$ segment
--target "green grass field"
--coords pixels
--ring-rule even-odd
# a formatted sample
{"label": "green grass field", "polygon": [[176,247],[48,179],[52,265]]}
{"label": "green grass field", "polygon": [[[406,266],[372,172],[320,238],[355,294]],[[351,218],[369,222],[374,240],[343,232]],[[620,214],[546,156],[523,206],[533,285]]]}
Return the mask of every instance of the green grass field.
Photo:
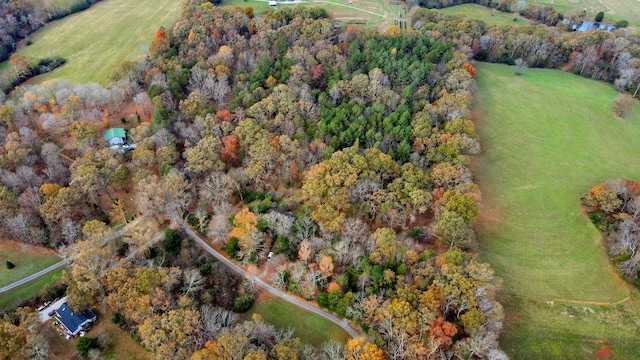
{"label": "green grass field", "polygon": [[251,319],[251,314],[256,313],[261,314],[266,322],[273,324],[278,329],[294,328],[294,336],[299,338],[304,342],[319,347],[325,342],[332,340],[340,342],[344,344],[349,339],[349,335],[336,325],[318,316],[314,315],[278,298],[269,296],[265,298],[261,296],[247,313],[243,314],[243,318],[247,320]]}
{"label": "green grass field", "polygon": [[[0,287],[5,286],[61,261],[61,258],[52,251],[38,247],[34,247],[14,242],[4,241],[0,243]],[[12,262],[16,267],[10,270],[6,268],[6,261]]]}
{"label": "green grass field", "polygon": [[[514,76],[512,67],[479,63],[477,79],[478,134],[484,147],[482,155],[475,160],[474,167],[483,196],[483,209],[479,224],[480,252],[483,260],[490,262],[499,276],[504,279],[503,292],[506,296],[507,324],[502,340],[504,348],[516,359],[593,358],[600,345],[609,344],[617,358],[626,358],[630,354],[640,354],[640,343],[637,339],[640,317],[637,304],[639,294],[618,277],[610,267],[600,235],[581,211],[580,196],[592,186],[611,178],[640,179],[640,163],[637,151],[640,147],[640,109],[638,105],[627,119],[617,119],[611,114],[610,103],[618,94],[609,85],[555,70],[528,69],[523,76]],[[630,297],[619,305],[595,306],[599,304],[613,304]],[[582,302],[586,304],[569,305],[564,301]],[[545,301],[555,301],[553,308]]]}
{"label": "green grass field", "polygon": [[0,294],[0,310],[13,306],[20,302],[33,296],[46,287],[59,282],[61,278],[61,274],[65,267],[62,267],[35,279],[25,284],[10,290],[4,293]]}
{"label": "green grass field", "polygon": [[[441,9],[442,12],[449,14],[462,14],[473,19],[483,20],[489,25],[505,25],[509,26],[518,25],[524,25],[528,23],[527,19],[522,17],[516,13],[511,14],[498,11],[492,12],[492,10],[486,7],[475,4],[465,4]],[[513,21],[515,17],[516,21]]]}
{"label": "green grass field", "polygon": [[29,37],[34,43],[30,46],[26,46],[19,50],[19,53],[36,59],[54,54],[66,58],[68,62],[63,67],[34,79],[39,82],[54,78],[60,78],[77,83],[96,82],[106,84],[108,76],[119,63],[126,59],[137,59],[144,55],[143,47],[147,46],[151,41],[158,27],[171,25],[179,14],[180,0],[140,0],[136,1],[120,0],[104,0],[88,9],[48,24]]}
{"label": "green grass field", "polygon": [[[301,3],[289,4],[285,1],[278,1],[278,7],[281,8],[291,6],[304,6],[313,7],[318,6],[327,10],[332,16],[336,22],[346,24],[355,23],[377,27],[383,31],[390,25],[393,19],[399,19],[400,13],[404,7],[397,5],[391,5],[389,0],[353,0],[350,6],[348,0],[316,0]],[[256,15],[269,8],[268,2],[260,0],[223,0],[221,6],[239,6],[243,7],[252,6]]]}

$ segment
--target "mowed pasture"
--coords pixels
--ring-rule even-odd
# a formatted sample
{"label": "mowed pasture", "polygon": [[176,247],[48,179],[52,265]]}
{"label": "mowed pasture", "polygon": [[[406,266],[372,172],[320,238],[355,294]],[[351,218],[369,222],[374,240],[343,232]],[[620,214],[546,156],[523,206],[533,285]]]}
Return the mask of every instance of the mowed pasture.
{"label": "mowed pasture", "polygon": [[261,315],[267,323],[273,324],[277,330],[286,330],[290,328],[294,329],[294,337],[300,338],[303,343],[310,344],[318,348],[325,342],[332,340],[345,344],[350,337],[344,330],[331,322],[323,318],[308,312],[281,299],[276,297],[265,295],[261,295],[256,300],[253,306],[242,316],[243,320],[251,320],[252,315],[256,313]]}
{"label": "mowed pasture", "polygon": [[169,26],[176,20],[180,10],[180,0],[140,0],[136,1],[120,0],[104,0],[83,11],[47,24],[41,29],[29,37],[34,43],[29,46],[23,46],[18,53],[36,59],[56,55],[61,56],[67,60],[66,64],[50,73],[39,76],[34,80],[40,82],[54,78],[60,78],[75,83],[98,82],[106,86],[108,75],[124,60],[136,60],[146,55],[145,49],[152,40],[156,30],[161,26]]}
{"label": "mowed pasture", "polygon": [[[303,1],[296,0],[295,2],[278,1],[278,8],[296,6],[321,7],[327,10],[335,21],[339,24],[349,24],[366,25],[378,28],[380,31],[384,31],[388,26],[392,25],[393,20],[401,20],[405,18],[404,9],[404,2],[400,1],[386,0],[352,0],[350,4],[348,0],[325,0]],[[223,0],[220,6],[238,6],[245,7],[249,6],[253,7],[256,15],[269,8],[268,0]]]}
{"label": "mowed pasture", "polygon": [[515,26],[529,24],[528,20],[517,13],[506,13],[490,9],[490,8],[475,4],[465,4],[441,9],[439,10],[445,13],[453,15],[460,14],[464,15],[470,18],[484,21],[488,25],[498,25]]}
{"label": "mowed pasture", "polygon": [[[565,15],[573,11],[581,11],[586,10],[587,14],[585,21],[593,21],[598,12],[603,11],[605,14],[603,22],[613,24],[620,20],[625,20],[629,21],[631,27],[637,31],[640,27],[640,3],[636,0],[545,0],[538,3],[554,7],[557,10]],[[527,4],[533,0],[526,0]]]}
{"label": "mowed pasture", "polygon": [[636,106],[626,119],[613,117],[610,104],[618,94],[610,85],[555,70],[528,69],[523,76],[515,76],[513,67],[491,64],[478,64],[476,103],[477,131],[483,145],[483,154],[474,160],[474,171],[483,196],[483,205],[478,226],[481,258],[492,265],[504,282],[506,326],[501,339],[504,349],[516,359],[592,358],[603,345],[609,346],[615,358],[631,358],[640,354],[638,292],[619,278],[610,266],[600,234],[581,210],[580,197],[589,188],[610,178],[640,179],[640,107]]}

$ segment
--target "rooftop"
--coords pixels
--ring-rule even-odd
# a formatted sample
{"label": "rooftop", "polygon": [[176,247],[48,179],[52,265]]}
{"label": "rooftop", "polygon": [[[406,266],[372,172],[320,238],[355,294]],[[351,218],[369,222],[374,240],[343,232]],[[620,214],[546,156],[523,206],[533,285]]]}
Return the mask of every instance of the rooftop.
{"label": "rooftop", "polygon": [[74,335],[78,333],[82,326],[90,322],[95,321],[97,317],[91,310],[87,309],[80,312],[74,312],[68,305],[65,301],[61,306],[56,312],[62,324],[66,327],[68,331]]}
{"label": "rooftop", "polygon": [[126,138],[125,130],[122,128],[112,128],[110,129],[109,129],[103,133],[104,139],[107,142],[114,138]]}

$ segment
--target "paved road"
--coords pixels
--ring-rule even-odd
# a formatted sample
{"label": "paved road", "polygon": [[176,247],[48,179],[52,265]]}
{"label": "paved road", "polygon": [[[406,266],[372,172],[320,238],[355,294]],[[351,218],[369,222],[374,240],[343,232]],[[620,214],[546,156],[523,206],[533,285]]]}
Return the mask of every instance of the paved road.
{"label": "paved road", "polygon": [[0,293],[2,293],[24,284],[43,275],[52,271],[58,268],[68,264],[68,260],[65,259],[49,267],[39,271],[33,274],[15,282],[4,287],[0,288]]}
{"label": "paved road", "polygon": [[249,279],[262,288],[272,294],[288,302],[298,306],[312,313],[322,317],[334,323],[339,326],[348,333],[351,337],[355,338],[361,336],[358,332],[350,326],[348,321],[337,317],[305,301],[285,293],[270,285],[258,278],[249,274],[241,267],[214,249],[195,232],[191,226],[185,224],[177,212],[168,193],[165,193],[166,200],[168,205],[169,211],[174,220],[183,231],[203,249],[237,273],[244,277]]}
{"label": "paved road", "polygon": [[[0,288],[0,293],[2,293],[24,284],[50,272],[69,263],[68,260],[65,259],[49,267],[39,271],[33,274],[15,282],[4,287]],[[103,244],[121,236],[132,227],[136,225],[140,221],[144,219],[149,215],[145,214],[127,225],[121,229],[104,237],[101,241]]]}

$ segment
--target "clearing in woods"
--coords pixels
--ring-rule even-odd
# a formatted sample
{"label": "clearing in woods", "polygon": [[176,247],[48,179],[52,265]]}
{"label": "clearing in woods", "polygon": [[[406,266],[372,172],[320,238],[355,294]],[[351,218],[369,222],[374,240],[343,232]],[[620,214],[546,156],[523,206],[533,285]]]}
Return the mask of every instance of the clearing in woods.
{"label": "clearing in woods", "polygon": [[[409,25],[405,12],[406,2],[399,0],[320,0],[306,1],[297,0],[293,1],[278,1],[278,8],[290,6],[322,7],[330,13],[337,24],[348,24],[366,25],[378,28],[380,31],[384,31],[390,26],[394,24],[393,20],[404,21]],[[221,6],[239,6],[243,7],[252,6],[257,14],[269,8],[268,0],[223,0]]]}
{"label": "clearing in woods", "polygon": [[279,298],[263,294],[258,296],[249,311],[242,315],[242,320],[250,320],[254,313],[261,314],[265,321],[275,326],[277,330],[285,330],[291,327],[294,329],[294,337],[300,338],[303,343],[307,343],[319,348],[324,342],[332,340],[345,344],[350,337],[346,332],[336,325],[321,317],[310,313]]}
{"label": "clearing in woods", "polygon": [[516,13],[506,13],[490,9],[490,8],[475,4],[464,4],[462,5],[454,6],[441,9],[439,10],[445,13],[453,15],[458,14],[462,14],[473,19],[483,20],[488,25],[502,25],[513,26],[524,25],[530,23],[530,21]]}
{"label": "clearing in woods", "polygon": [[591,187],[610,178],[640,179],[640,107],[636,106],[626,119],[613,117],[610,103],[618,94],[610,85],[556,70],[528,69],[523,76],[515,76],[512,67],[493,64],[478,64],[476,103],[478,113],[477,130],[484,148],[482,155],[475,159],[473,168],[483,195],[484,206],[478,226],[481,258],[490,263],[504,281],[503,290],[506,319],[501,341],[503,348],[515,359],[593,358],[602,346],[609,345],[615,358],[634,358],[640,351],[637,333],[640,324],[639,293],[618,277],[610,266],[600,234],[581,211],[580,196]]}

